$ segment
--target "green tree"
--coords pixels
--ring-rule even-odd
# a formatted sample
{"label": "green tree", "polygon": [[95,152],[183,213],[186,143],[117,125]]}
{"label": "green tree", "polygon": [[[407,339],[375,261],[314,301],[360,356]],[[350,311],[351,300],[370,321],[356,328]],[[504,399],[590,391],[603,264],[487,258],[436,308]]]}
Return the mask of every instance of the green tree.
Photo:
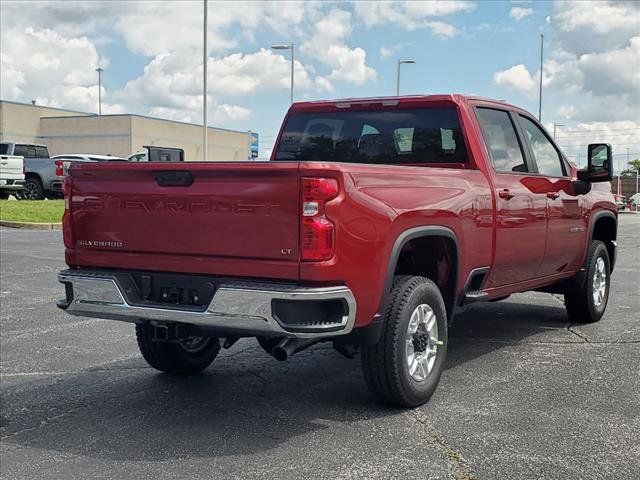
{"label": "green tree", "polygon": [[636,159],[628,162],[629,169],[635,172],[640,172],[640,159]]}

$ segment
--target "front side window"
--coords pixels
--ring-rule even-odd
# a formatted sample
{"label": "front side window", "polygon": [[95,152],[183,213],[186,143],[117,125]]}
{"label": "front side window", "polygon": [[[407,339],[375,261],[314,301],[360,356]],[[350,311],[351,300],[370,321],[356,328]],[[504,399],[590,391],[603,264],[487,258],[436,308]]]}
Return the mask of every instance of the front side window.
{"label": "front side window", "polygon": [[514,126],[507,111],[479,107],[476,110],[485,143],[489,152],[494,169],[498,172],[527,172],[527,168],[525,163],[524,158],[515,130]]}
{"label": "front side window", "polygon": [[564,172],[562,166],[562,161],[558,152],[545,134],[536,124],[526,117],[519,115],[520,123],[531,148],[532,153],[540,174],[547,176],[560,177],[564,176]]}
{"label": "front side window", "polygon": [[467,163],[467,154],[456,109],[452,106],[415,109],[396,109],[301,113],[291,114],[287,120],[275,157],[276,161],[328,161],[358,163],[396,164],[451,163]]}

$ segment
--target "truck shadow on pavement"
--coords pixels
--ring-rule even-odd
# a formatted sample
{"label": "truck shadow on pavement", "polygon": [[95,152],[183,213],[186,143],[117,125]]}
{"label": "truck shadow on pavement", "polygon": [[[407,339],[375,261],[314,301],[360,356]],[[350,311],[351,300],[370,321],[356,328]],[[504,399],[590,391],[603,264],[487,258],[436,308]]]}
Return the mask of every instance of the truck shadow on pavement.
{"label": "truck shadow on pavement", "polygon": [[[219,457],[254,454],[271,450],[284,443],[302,448],[294,439],[304,435],[306,442],[324,433],[328,438],[347,429],[346,442],[357,442],[360,435],[370,435],[372,426],[402,415],[404,411],[375,403],[369,394],[362,378],[359,361],[343,358],[327,344],[321,344],[298,354],[287,362],[280,363],[266,355],[253,340],[245,340],[221,355],[204,374],[182,378],[160,374],[147,366],[140,358],[109,366],[15,384],[3,389],[2,424],[2,442],[32,448],[110,460],[131,461],[166,461],[174,458]],[[504,347],[538,338],[566,338],[567,317],[562,306],[545,306],[507,302],[501,302],[471,307],[459,316],[450,334],[448,368],[454,368]],[[436,393],[430,403],[447,403],[446,395]],[[346,446],[335,444],[336,453]],[[423,407],[427,416],[431,406]]]}

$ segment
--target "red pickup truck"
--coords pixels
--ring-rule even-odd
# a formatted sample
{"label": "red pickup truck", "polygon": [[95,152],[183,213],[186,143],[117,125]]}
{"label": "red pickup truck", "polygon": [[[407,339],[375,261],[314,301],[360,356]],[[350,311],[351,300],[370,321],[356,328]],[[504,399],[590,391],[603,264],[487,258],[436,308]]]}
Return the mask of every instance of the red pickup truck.
{"label": "red pickup truck", "polygon": [[434,392],[445,363],[448,326],[460,309],[473,302],[498,300],[529,289],[563,294],[571,322],[595,322],[604,314],[616,252],[617,210],[609,184],[612,172],[611,147],[605,143],[589,145],[587,170],[576,170],[533,116],[518,108],[498,101],[458,95],[433,95],[295,103],[287,113],[270,162],[99,163],[75,165],[65,181],[64,239],[68,269],[58,274],[67,294],[57,305],[69,314],[134,322],[140,351],[150,366],[174,374],[190,374],[206,368],[221,350],[242,337],[256,337],[266,351],[280,361],[315,342],[330,341],[345,355],[359,350],[366,384],[383,401],[410,407],[425,403]]}

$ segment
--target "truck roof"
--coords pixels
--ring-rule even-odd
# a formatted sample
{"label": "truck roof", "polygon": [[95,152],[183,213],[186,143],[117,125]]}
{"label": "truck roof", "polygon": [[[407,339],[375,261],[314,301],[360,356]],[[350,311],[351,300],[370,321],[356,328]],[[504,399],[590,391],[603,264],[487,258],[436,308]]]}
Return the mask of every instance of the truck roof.
{"label": "truck roof", "polygon": [[398,104],[422,102],[451,102],[456,104],[465,103],[469,100],[481,101],[501,105],[511,108],[518,108],[502,100],[498,100],[474,95],[454,94],[409,95],[397,96],[388,96],[357,98],[349,98],[300,102],[296,102],[291,106],[291,110],[302,110],[310,108],[316,108],[324,106],[339,107],[345,107],[349,104],[382,103],[390,106]]}

